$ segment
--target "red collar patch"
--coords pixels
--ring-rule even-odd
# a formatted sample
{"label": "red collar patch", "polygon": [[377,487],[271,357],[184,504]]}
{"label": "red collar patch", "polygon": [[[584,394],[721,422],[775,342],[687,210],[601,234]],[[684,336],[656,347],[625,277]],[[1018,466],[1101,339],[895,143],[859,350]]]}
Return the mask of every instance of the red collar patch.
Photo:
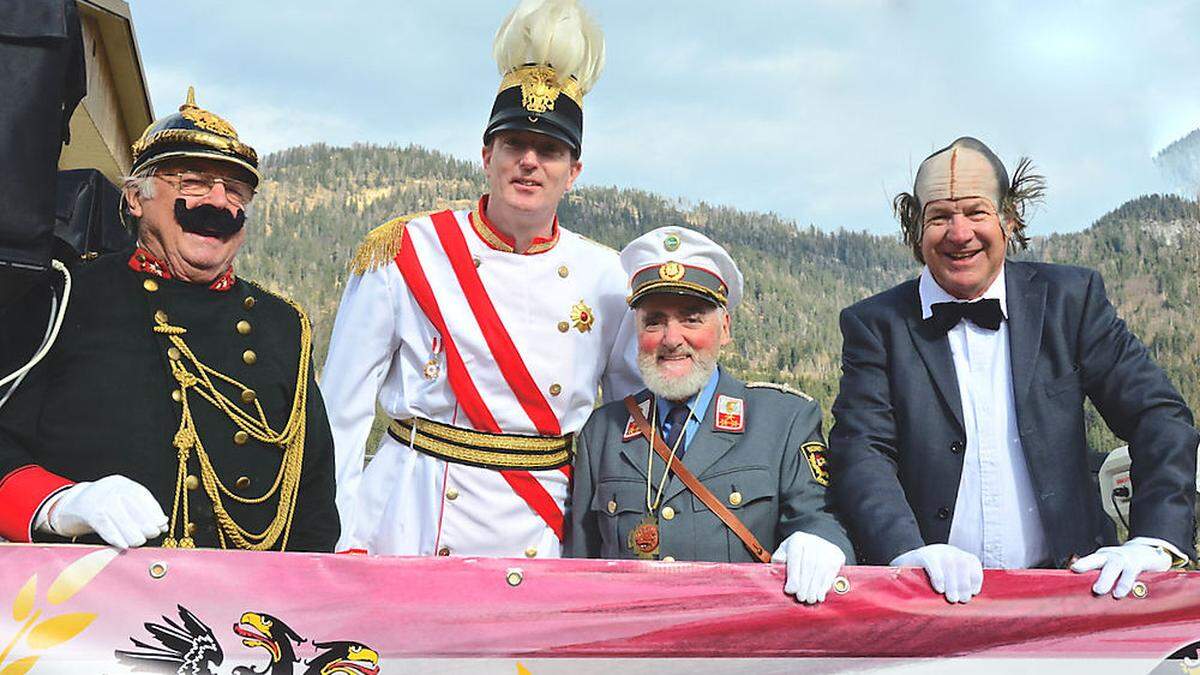
{"label": "red collar patch", "polygon": [[[167,280],[174,278],[166,264],[142,247],[138,245],[128,261],[128,265],[132,270]],[[232,265],[209,284],[208,288],[213,291],[224,292],[232,288],[236,280]]]}

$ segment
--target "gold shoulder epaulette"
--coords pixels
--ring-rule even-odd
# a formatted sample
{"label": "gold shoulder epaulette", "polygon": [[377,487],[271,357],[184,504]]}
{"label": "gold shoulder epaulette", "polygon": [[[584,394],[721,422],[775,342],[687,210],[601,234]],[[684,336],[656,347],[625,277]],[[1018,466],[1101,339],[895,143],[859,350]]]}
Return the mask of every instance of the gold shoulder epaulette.
{"label": "gold shoulder epaulette", "polygon": [[405,226],[409,221],[435,213],[437,211],[423,211],[404,215],[388,221],[372,230],[360,244],[350,264],[350,271],[359,276],[389,263],[399,254]]}
{"label": "gold shoulder epaulette", "polygon": [[786,385],[772,382],[760,381],[748,382],[744,385],[748,388],[765,388],[777,390],[786,393],[798,396],[809,401],[813,401],[812,397],[802,391]]}

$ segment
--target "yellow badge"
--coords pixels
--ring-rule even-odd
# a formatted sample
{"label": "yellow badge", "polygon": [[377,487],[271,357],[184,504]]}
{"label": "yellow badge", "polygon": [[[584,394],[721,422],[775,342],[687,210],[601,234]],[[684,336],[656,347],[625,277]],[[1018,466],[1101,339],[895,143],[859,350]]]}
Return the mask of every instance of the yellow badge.
{"label": "yellow badge", "polygon": [[671,233],[664,238],[663,243],[665,249],[669,252],[675,251],[680,247],[681,241],[679,236],[675,233]]}
{"label": "yellow badge", "polygon": [[590,307],[582,299],[571,308],[571,319],[574,327],[582,333],[589,332],[594,324],[595,317]]}
{"label": "yellow badge", "polygon": [[554,110],[556,101],[562,90],[557,81],[557,75],[553,69],[546,67],[534,67],[521,70],[521,76],[522,106],[529,112],[542,114]]}
{"label": "yellow badge", "polygon": [[801,445],[801,450],[809,466],[811,472],[815,481],[819,484],[826,487],[830,486],[830,475],[826,456],[827,450],[826,446],[818,442],[809,442]]}
{"label": "yellow badge", "polygon": [[679,281],[685,276],[685,269],[683,265],[674,261],[669,261],[660,266],[658,272],[661,279],[668,281]]}

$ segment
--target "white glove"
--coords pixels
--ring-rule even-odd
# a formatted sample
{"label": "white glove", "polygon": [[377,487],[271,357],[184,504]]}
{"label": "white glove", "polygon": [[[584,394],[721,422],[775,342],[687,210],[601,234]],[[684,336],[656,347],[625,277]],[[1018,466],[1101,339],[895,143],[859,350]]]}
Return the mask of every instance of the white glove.
{"label": "white glove", "polygon": [[1111,591],[1114,598],[1123,598],[1131,591],[1140,573],[1144,571],[1165,571],[1170,569],[1173,561],[1171,555],[1159,547],[1131,540],[1123,545],[1102,547],[1095,552],[1078,560],[1071,566],[1071,570],[1078,573],[1101,569],[1099,576],[1092,588],[1093,594],[1104,595]]}
{"label": "white glove", "polygon": [[900,555],[891,561],[892,566],[911,566],[924,568],[933,589],[939,594],[943,594],[949,603],[965,603],[981,592],[983,579],[982,563],[975,555],[948,544],[934,544],[921,547]]}
{"label": "white glove", "polygon": [[797,600],[809,604],[823,602],[837,575],[846,560],[845,555],[839,547],[816,535],[798,531],[785,538],[773,554],[771,561],[775,563],[786,563],[786,578],[784,590],[786,594],[795,595]]}
{"label": "white glove", "polygon": [[120,549],[139,546],[167,531],[168,519],[151,493],[142,485],[121,475],[111,475],[97,481],[78,483],[60,493],[48,507],[46,527],[51,533],[67,537],[72,537],[92,533],[99,535],[105,542]]}

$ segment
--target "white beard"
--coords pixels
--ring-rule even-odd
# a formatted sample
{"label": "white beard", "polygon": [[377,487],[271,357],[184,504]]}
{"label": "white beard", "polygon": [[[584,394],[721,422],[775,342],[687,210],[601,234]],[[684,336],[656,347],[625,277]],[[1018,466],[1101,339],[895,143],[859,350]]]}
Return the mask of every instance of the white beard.
{"label": "white beard", "polygon": [[667,400],[679,402],[687,400],[698,393],[706,384],[717,366],[716,354],[710,360],[692,350],[693,368],[689,374],[677,377],[664,376],[659,370],[657,363],[658,353],[638,353],[637,363],[643,382],[651,392]]}

